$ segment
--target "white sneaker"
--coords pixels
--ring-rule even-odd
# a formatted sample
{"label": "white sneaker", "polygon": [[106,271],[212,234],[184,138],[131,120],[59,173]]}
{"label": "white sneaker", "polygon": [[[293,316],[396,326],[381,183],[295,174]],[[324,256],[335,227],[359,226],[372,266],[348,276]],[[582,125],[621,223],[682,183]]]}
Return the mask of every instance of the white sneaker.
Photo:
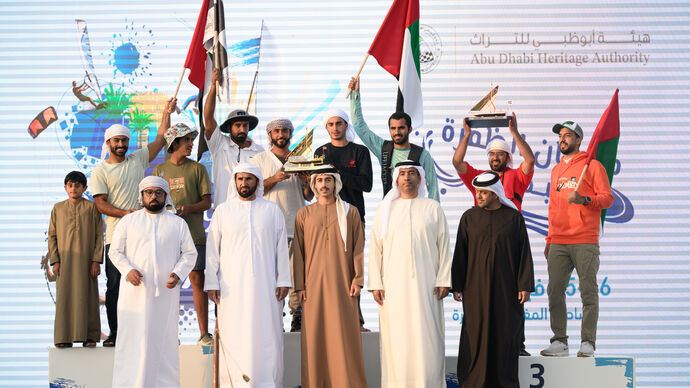
{"label": "white sneaker", "polygon": [[214,342],[213,341],[213,336],[209,333],[205,333],[207,334],[202,335],[198,341],[198,345],[205,346],[212,346]]}
{"label": "white sneaker", "polygon": [[581,343],[581,345],[577,354],[577,357],[593,357],[594,355],[594,349],[592,344],[586,341]]}
{"label": "white sneaker", "polygon": [[550,346],[540,352],[541,356],[558,357],[565,357],[569,356],[569,350],[568,345],[556,340],[550,344]]}

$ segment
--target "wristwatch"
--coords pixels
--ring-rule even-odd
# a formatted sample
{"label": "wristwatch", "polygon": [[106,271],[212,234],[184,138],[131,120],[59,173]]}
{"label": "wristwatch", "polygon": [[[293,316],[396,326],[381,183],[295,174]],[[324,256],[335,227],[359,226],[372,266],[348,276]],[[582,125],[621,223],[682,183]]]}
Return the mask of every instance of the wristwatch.
{"label": "wristwatch", "polygon": [[584,202],[583,205],[585,205],[585,206],[591,203],[591,198],[589,196],[585,196],[584,198]]}

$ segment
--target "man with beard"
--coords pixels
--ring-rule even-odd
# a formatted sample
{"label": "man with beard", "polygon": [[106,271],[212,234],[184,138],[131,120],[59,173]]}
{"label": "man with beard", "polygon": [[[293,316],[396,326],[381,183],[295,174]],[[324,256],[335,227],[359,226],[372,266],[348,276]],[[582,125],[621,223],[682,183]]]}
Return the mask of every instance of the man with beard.
{"label": "man with beard", "polygon": [[[505,194],[516,206],[520,212],[524,194],[533,178],[535,159],[534,155],[528,144],[518,132],[516,116],[513,112],[509,127],[512,136],[523,159],[519,169],[513,169],[513,156],[507,143],[501,139],[496,139],[489,142],[486,148],[490,169],[499,175],[504,188]],[[475,207],[477,204],[474,187],[472,185],[472,181],[476,176],[487,171],[474,169],[470,164],[463,161],[473,132],[465,120],[463,124],[465,134],[458,146],[453,157],[452,162],[462,181],[475,198]]]}
{"label": "man with beard", "polygon": [[[313,195],[307,185],[308,174],[302,173],[296,175],[283,172],[282,168],[290,152],[289,146],[294,129],[290,119],[281,118],[270,121],[267,125],[266,129],[271,142],[271,148],[254,156],[250,161],[261,169],[262,176],[267,177],[263,180],[264,190],[263,198],[277,204],[281,209],[285,219],[288,247],[292,264],[292,254],[295,218],[297,211],[305,205],[305,200],[311,200]],[[298,332],[301,327],[301,309],[294,290],[291,290],[289,298],[289,306],[292,317],[291,332]]]}
{"label": "man with beard", "polygon": [[[163,111],[156,138],[148,146],[127,155],[130,133],[128,128],[119,124],[112,125],[105,132],[101,158],[105,160],[93,169],[91,177],[91,185],[94,201],[100,213],[104,214],[106,227],[105,248],[106,261],[105,270],[107,281],[107,287],[105,297],[105,303],[110,331],[109,337],[103,342],[103,346],[110,347],[115,346],[118,326],[117,321],[117,310],[120,280],[121,275],[111,261],[109,257],[109,249],[115,227],[122,217],[140,208],[137,186],[144,176],[146,170],[165,144],[164,133],[170,126],[170,115],[175,110],[177,99],[171,98]],[[105,158],[109,151],[109,157]]]}
{"label": "man with beard", "polygon": [[383,195],[386,195],[393,185],[392,176],[393,167],[402,161],[411,160],[420,164],[425,172],[426,187],[429,198],[439,201],[438,183],[433,160],[429,152],[425,149],[409,142],[409,136],[412,131],[411,120],[410,116],[403,112],[396,112],[391,115],[388,121],[390,135],[392,140],[385,140],[370,130],[363,118],[361,106],[360,91],[360,79],[352,77],[348,87],[350,91],[350,111],[352,118],[352,123],[356,132],[370,151],[374,154],[381,164],[381,178],[383,186]]}
{"label": "man with beard", "polygon": [[204,290],[204,280],[206,236],[204,225],[204,212],[211,207],[211,184],[205,167],[201,164],[188,158],[191,154],[194,140],[199,133],[180,122],[167,130],[164,136],[167,144],[166,152],[170,154],[170,159],[160,164],[154,168],[153,174],[163,178],[169,183],[172,199],[176,206],[176,214],[184,219],[190,230],[197,252],[196,264],[189,276],[193,292],[193,297],[200,333],[199,344],[209,346],[213,344],[212,336],[208,331],[208,298]]}
{"label": "man with beard", "polygon": [[358,300],[363,284],[363,255],[364,239],[361,220],[356,208],[341,200],[338,194],[343,186],[337,170],[331,166],[324,166],[311,174],[310,186],[318,201],[301,209],[296,215],[293,266],[294,286],[303,309],[303,317],[301,337],[301,382],[303,388],[332,387],[354,388],[367,387],[363,362],[361,337],[358,319]]}
{"label": "man with beard", "polygon": [[216,86],[221,78],[220,69],[214,68],[212,76],[212,81],[204,107],[203,117],[205,126],[205,135],[211,156],[212,164],[212,175],[214,186],[214,193],[213,202],[215,208],[226,200],[228,188],[233,182],[233,172],[236,165],[243,162],[247,162],[254,156],[265,149],[248,137],[248,133],[258,125],[258,118],[241,109],[233,110],[219,127],[214,117],[216,102]]}
{"label": "man with beard", "polygon": [[445,370],[443,300],[448,294],[451,283],[449,239],[447,222],[439,202],[426,198],[425,171],[417,162],[404,161],[397,164],[393,173],[394,184],[377,209],[370,244],[368,289],[373,293],[375,301],[379,304],[380,324],[382,387],[416,387],[437,388],[446,387]]}
{"label": "man with beard", "polygon": [[494,172],[485,172],[472,180],[478,205],[466,211],[461,218],[457,235],[452,267],[452,289],[455,300],[462,301],[464,312],[458,358],[457,375],[461,386],[470,388],[492,387],[519,388],[518,370],[520,351],[520,341],[523,334],[524,311],[523,306],[534,289],[534,277],[531,250],[524,220],[514,203],[505,196],[499,175]]}
{"label": "man with beard", "polygon": [[[518,131],[516,116],[514,112],[510,121],[509,128],[520,153],[523,157],[523,161],[518,169],[513,169],[513,156],[507,143],[501,139],[496,139],[489,142],[486,148],[491,170],[499,175],[506,197],[514,203],[518,211],[520,212],[524,195],[531,182],[534,172],[535,157],[530,147]],[[474,206],[478,205],[474,186],[472,184],[473,178],[487,171],[474,169],[470,164],[464,161],[465,156],[472,133],[471,129],[465,119],[463,125],[465,133],[453,156],[452,162],[462,181],[474,197]],[[524,328],[523,326],[520,356],[530,356],[525,347]]]}
{"label": "man with beard", "polygon": [[216,208],[209,228],[207,246],[208,257],[205,288],[211,298],[218,306],[220,372],[221,386],[248,386],[243,376],[248,374],[252,386],[263,387],[283,387],[283,346],[282,301],[285,297],[291,284],[286,231],[283,213],[276,204],[263,198],[263,179],[260,168],[250,163],[239,163],[234,170],[234,182],[228,189],[228,200]]}
{"label": "man with beard", "polygon": [[118,304],[119,330],[115,348],[112,387],[180,387],[178,347],[178,330],[180,285],[194,267],[197,253],[188,227],[184,220],[165,209],[166,204],[174,208],[167,182],[160,177],[150,176],[143,179],[138,185],[139,199],[145,208],[127,215],[120,220],[113,235],[110,254],[112,262],[126,278],[121,287]]}
{"label": "man with beard", "polygon": [[568,337],[566,333],[567,317],[565,292],[573,269],[577,271],[583,308],[581,331],[581,344],[577,357],[590,357],[594,355],[599,307],[597,276],[599,265],[599,246],[601,210],[612,206],[613,198],[608,176],[602,164],[595,159],[591,160],[585,174],[581,175],[587,160],[587,153],[579,150],[583,136],[583,132],[580,126],[572,121],[567,121],[553,126],[553,132],[559,135],[559,148],[563,155],[560,162],[553,168],[550,182],[548,222],[549,226],[544,254],[547,260],[549,279],[547,290],[549,301],[550,322],[553,335],[550,346],[540,352],[544,356],[569,356]]}

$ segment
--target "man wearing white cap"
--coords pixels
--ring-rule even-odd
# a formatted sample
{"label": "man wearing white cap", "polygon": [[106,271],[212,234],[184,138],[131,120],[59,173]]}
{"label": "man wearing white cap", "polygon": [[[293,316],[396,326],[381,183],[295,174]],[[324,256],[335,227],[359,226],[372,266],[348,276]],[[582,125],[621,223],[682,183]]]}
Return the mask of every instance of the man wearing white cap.
{"label": "man wearing white cap", "polygon": [[[530,147],[519,133],[517,127],[517,120],[514,112],[508,126],[523,160],[518,169],[513,169],[513,157],[510,146],[502,139],[494,139],[485,146],[491,171],[496,172],[500,177],[506,195],[516,206],[520,212],[524,195],[532,179],[534,171],[535,157]],[[476,170],[468,163],[463,161],[473,132],[465,120],[463,124],[465,133],[454,154],[452,162],[461,179],[474,197],[475,191],[471,181],[486,170]],[[475,197],[475,206],[478,204]]]}
{"label": "man wearing white cap", "polygon": [[347,388],[357,388],[366,387],[361,341],[360,326],[358,320],[358,300],[363,284],[364,271],[363,256],[364,238],[361,221],[357,209],[341,199],[338,194],[343,186],[337,170],[331,166],[324,166],[311,174],[310,186],[318,201],[301,209],[296,215],[293,266],[294,286],[303,309],[303,316],[301,336],[301,383],[304,388],[338,387]]}
{"label": "man wearing white cap", "polygon": [[220,386],[248,386],[243,375],[250,377],[251,386],[262,387],[283,387],[283,340],[282,301],[287,294],[291,283],[285,222],[281,209],[274,203],[263,198],[263,179],[260,168],[250,163],[239,163],[234,170],[234,181],[228,189],[228,199],[216,208],[208,230],[206,275],[204,288],[218,307]]}
{"label": "man wearing white cap", "polygon": [[120,279],[121,275],[113,265],[109,257],[109,250],[114,230],[121,217],[142,207],[138,201],[139,192],[136,187],[144,177],[145,170],[156,157],[165,144],[164,133],[170,126],[170,115],[175,109],[177,100],[171,97],[163,111],[156,138],[148,146],[127,155],[130,136],[129,128],[115,123],[105,131],[105,139],[102,149],[102,162],[95,167],[91,175],[91,188],[95,203],[99,211],[105,215],[106,232],[105,243],[107,289],[105,296],[105,303],[110,333],[109,337],[103,342],[103,346],[115,346],[118,326],[117,321],[117,310]]}
{"label": "man wearing white cap", "polygon": [[212,177],[214,185],[214,194],[213,198],[214,208],[221,204],[227,199],[228,189],[233,182],[233,172],[236,165],[243,162],[248,162],[252,157],[265,150],[262,146],[252,140],[248,135],[258,124],[258,118],[241,109],[232,110],[226,120],[219,125],[215,119],[216,93],[216,85],[221,79],[221,70],[217,68],[213,70],[211,86],[203,108],[204,134],[211,155],[212,165]]}
{"label": "man wearing white cap", "polygon": [[[304,173],[296,174],[289,174],[282,171],[284,165],[290,152],[289,147],[294,129],[292,122],[284,117],[270,121],[266,126],[266,130],[271,143],[271,148],[258,154],[252,158],[250,162],[258,166],[263,176],[264,193],[263,198],[276,203],[284,213],[288,243],[288,247],[292,261],[295,217],[298,210],[305,206],[305,200],[310,200],[314,197],[307,185],[308,174]],[[300,332],[301,324],[301,310],[295,291],[291,290],[289,297],[289,306],[292,317],[291,332]]]}
{"label": "man wearing white cap", "polygon": [[143,179],[138,185],[139,199],[144,208],[122,217],[113,234],[110,253],[112,262],[125,277],[120,289],[118,306],[119,329],[115,348],[112,387],[179,387],[178,330],[180,285],[194,267],[197,253],[188,227],[183,219],[166,210],[166,206],[174,207],[167,182],[160,177],[150,176]]}
{"label": "man wearing white cap", "polygon": [[166,152],[170,155],[170,159],[154,167],[153,175],[162,177],[169,183],[171,197],[175,204],[175,213],[186,221],[195,244],[197,251],[196,263],[189,277],[193,293],[193,299],[200,331],[199,345],[213,345],[212,335],[208,333],[208,295],[203,291],[204,283],[204,273],[206,258],[205,252],[206,244],[206,234],[204,226],[204,212],[211,207],[211,184],[205,166],[187,157],[191,155],[194,140],[199,132],[179,122],[165,132]]}
{"label": "man wearing white cap", "polygon": [[599,287],[597,283],[597,275],[599,267],[599,249],[601,210],[608,208],[614,203],[608,175],[602,164],[597,159],[592,159],[587,167],[588,153],[579,150],[583,137],[582,128],[572,120],[553,125],[552,131],[558,135],[559,148],[563,156],[558,164],[552,169],[550,181],[548,222],[549,226],[544,253],[547,260],[549,280],[547,288],[549,303],[550,323],[553,334],[549,346],[541,351],[542,356],[569,356],[567,329],[566,290],[574,268],[577,272],[583,308],[580,347],[577,353],[577,357],[590,357],[594,355],[599,311]]}
{"label": "man wearing white cap", "polygon": [[458,358],[457,375],[461,387],[512,387],[519,388],[518,371],[524,312],[523,304],[529,300],[530,292],[534,291],[534,277],[531,250],[524,219],[512,201],[505,196],[499,175],[494,172],[486,172],[474,178],[473,185],[478,206],[472,207],[463,214],[458,229],[452,267],[452,289],[455,300],[462,301],[464,315],[462,324]]}
{"label": "man wearing white cap", "polygon": [[363,142],[381,163],[381,178],[384,197],[393,186],[392,172],[395,165],[405,160],[412,160],[419,163],[424,169],[426,186],[429,198],[440,201],[436,172],[434,166],[434,161],[428,150],[410,142],[409,137],[412,130],[412,118],[406,112],[395,112],[388,118],[388,124],[391,140],[385,140],[372,131],[365,122],[362,112],[360,94],[360,79],[353,77],[348,86],[350,92],[350,110],[353,126],[357,134]]}
{"label": "man wearing white cap", "polygon": [[446,386],[445,373],[443,298],[447,296],[451,285],[450,269],[451,265],[448,228],[444,213],[438,201],[426,198],[425,171],[418,162],[404,161],[397,164],[393,172],[393,185],[377,209],[370,244],[368,290],[373,292],[375,301],[379,304],[380,324],[382,387],[415,387],[438,388]]}

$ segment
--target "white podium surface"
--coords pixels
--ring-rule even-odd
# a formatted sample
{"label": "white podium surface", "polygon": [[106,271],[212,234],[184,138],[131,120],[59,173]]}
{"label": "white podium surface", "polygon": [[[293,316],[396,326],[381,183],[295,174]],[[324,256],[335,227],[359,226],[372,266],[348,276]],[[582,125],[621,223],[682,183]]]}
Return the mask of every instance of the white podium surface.
{"label": "white podium surface", "polygon": [[[519,369],[520,387],[527,388],[635,388],[634,367],[634,359],[629,357],[598,356],[590,358],[564,357],[560,358],[542,357],[521,357]],[[63,349],[49,348],[49,377],[50,387],[63,388],[107,388],[111,386],[113,358],[113,348],[99,347],[90,349],[78,347]],[[181,388],[212,388],[212,347],[204,347],[193,345],[183,345],[179,347]],[[285,358],[284,386],[291,388],[300,386],[301,366],[299,333],[285,333],[284,360]],[[379,334],[375,333],[363,333],[363,347],[365,370],[369,387],[380,387]],[[446,357],[447,385],[450,388],[458,387],[456,372],[457,357]]]}

